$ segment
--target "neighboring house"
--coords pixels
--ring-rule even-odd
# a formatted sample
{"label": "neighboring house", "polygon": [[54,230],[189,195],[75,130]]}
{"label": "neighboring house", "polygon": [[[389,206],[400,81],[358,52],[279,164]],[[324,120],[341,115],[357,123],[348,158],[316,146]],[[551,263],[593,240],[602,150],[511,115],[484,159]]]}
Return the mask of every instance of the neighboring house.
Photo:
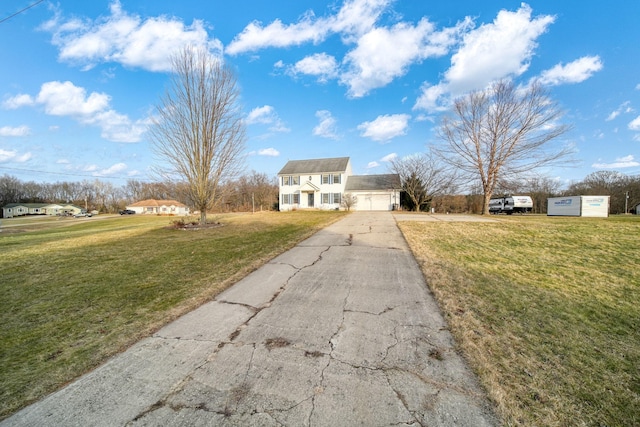
{"label": "neighboring house", "polygon": [[74,205],[68,204],[33,203],[11,203],[6,205],[2,209],[4,218],[10,218],[19,216],[34,215],[48,215],[52,216],[59,215],[73,215],[82,212],[81,208]]}
{"label": "neighboring house", "polygon": [[630,212],[637,215],[640,215],[640,204],[639,204],[632,208]]}
{"label": "neighboring house", "polygon": [[400,185],[400,179],[397,174],[383,175],[365,175],[359,176],[353,175],[349,157],[289,161],[278,173],[279,191],[279,209],[283,211],[314,208],[329,210],[340,209],[343,195],[349,193],[357,198],[357,203],[351,209],[358,210],[391,210],[399,203]]}
{"label": "neighboring house", "polygon": [[175,200],[162,200],[148,199],[131,204],[126,206],[126,209],[132,210],[139,214],[173,215],[184,216],[189,214],[189,208],[184,204]]}

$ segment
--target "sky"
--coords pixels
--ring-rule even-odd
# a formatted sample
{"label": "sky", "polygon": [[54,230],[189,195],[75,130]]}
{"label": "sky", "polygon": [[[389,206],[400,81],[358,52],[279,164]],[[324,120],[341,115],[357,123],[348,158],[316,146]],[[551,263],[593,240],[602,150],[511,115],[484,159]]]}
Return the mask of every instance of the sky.
{"label": "sky", "polygon": [[236,71],[246,126],[246,169],[275,176],[288,160],[350,156],[355,175],[389,173],[391,160],[426,151],[431,146],[441,144],[435,130],[455,99],[505,77],[523,86],[538,78],[565,113],[561,121],[573,129],[552,144],[573,149],[573,163],[539,171],[567,185],[581,180],[592,172],[605,170],[640,176],[640,2],[629,0],[596,1],[398,0],[271,1],[119,0],[7,0],[0,2],[0,175],[11,175],[23,181],[51,182],[101,179],[123,186],[130,179],[152,181],[151,166],[159,161],[152,153],[147,129],[170,80],[170,57],[186,45],[205,47]]}

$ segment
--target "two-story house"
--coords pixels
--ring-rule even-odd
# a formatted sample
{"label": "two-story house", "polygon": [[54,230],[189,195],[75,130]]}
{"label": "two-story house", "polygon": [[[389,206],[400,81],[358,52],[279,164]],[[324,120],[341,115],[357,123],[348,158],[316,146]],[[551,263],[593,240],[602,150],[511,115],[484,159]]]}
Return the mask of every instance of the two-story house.
{"label": "two-story house", "polygon": [[359,176],[353,175],[349,157],[334,158],[288,161],[278,174],[279,188],[279,205],[281,211],[316,208],[329,210],[338,209],[342,206],[343,195],[347,193],[356,199],[353,210],[392,210],[400,202],[400,179],[397,174],[377,175],[365,175]]}

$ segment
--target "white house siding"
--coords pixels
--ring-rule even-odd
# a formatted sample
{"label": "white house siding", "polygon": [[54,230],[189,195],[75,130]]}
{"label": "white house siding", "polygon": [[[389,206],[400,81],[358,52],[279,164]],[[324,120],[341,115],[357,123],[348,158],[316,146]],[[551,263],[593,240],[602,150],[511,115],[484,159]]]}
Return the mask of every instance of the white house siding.
{"label": "white house siding", "polygon": [[[348,158],[337,158],[333,159],[324,159],[297,161],[289,161],[278,175],[279,191],[279,210],[286,211],[301,209],[319,209],[328,210],[339,209],[347,178],[351,171],[351,167]],[[337,165],[342,170],[335,170]]]}
{"label": "white house siding", "polygon": [[313,208],[329,210],[339,208],[345,184],[346,178],[344,173],[328,173],[311,175],[307,174],[299,175],[283,175],[279,177],[280,210],[283,211],[297,209],[308,209]]}
{"label": "white house siding", "polygon": [[338,158],[289,161],[278,174],[279,188],[279,206],[281,211],[313,208],[327,210],[341,209],[342,199],[345,193],[349,193],[358,197],[358,202],[354,209],[359,210],[392,210],[395,203],[399,203],[399,196],[400,180],[398,174],[353,176],[349,157]]}

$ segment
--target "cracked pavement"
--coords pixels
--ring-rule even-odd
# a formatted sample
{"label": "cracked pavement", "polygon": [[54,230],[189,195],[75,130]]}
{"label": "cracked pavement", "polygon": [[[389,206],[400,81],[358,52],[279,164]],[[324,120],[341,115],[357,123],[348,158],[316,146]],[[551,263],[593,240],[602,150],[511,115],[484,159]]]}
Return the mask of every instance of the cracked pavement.
{"label": "cracked pavement", "polygon": [[354,426],[493,426],[499,424],[478,382],[456,350],[454,341],[391,212],[356,212],[321,231],[264,265],[210,302],[170,324],[63,389],[26,408],[0,423],[4,426],[48,425],[69,426]]}

